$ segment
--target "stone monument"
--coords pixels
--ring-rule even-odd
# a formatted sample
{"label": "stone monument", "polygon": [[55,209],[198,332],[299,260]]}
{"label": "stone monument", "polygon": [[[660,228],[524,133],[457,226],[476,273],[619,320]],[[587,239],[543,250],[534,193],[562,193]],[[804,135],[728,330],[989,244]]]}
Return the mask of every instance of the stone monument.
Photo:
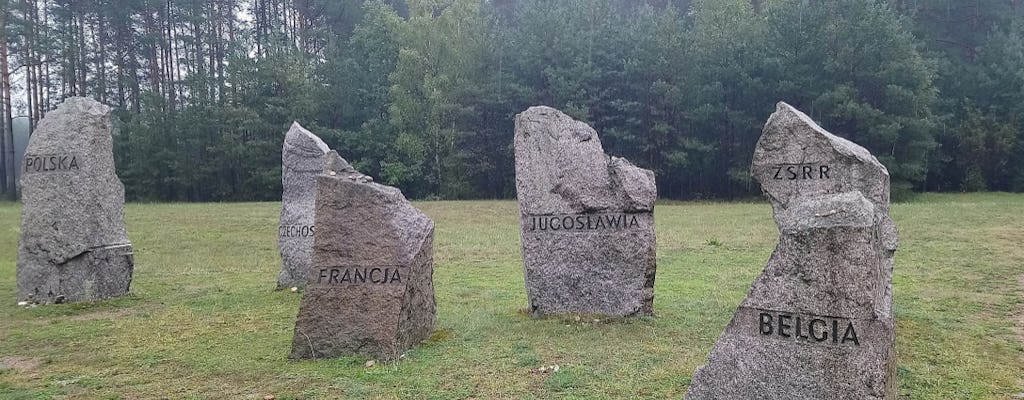
{"label": "stone monument", "polygon": [[31,136],[24,159],[21,183],[23,207],[17,266],[17,297],[19,301],[41,304],[98,300],[126,295],[133,277],[133,249],[127,237],[124,216],[124,189],[115,172],[112,135],[114,127],[110,108],[90,99],[75,97],[68,99],[56,109],[47,113]]}
{"label": "stone monument", "polygon": [[780,102],[775,113],[769,118],[755,151],[751,170],[771,204],[780,235],[776,249],[709,355],[709,362],[695,372],[686,399],[896,399],[892,286],[893,256],[898,242],[896,229],[889,215],[889,176],[886,168],[864,148],[825,131],[799,110]]}
{"label": "stone monument", "polygon": [[433,221],[409,203],[398,189],[374,183],[368,177],[357,172],[332,150],[328,155],[324,173],[317,178],[318,191],[315,222],[318,229],[314,241],[313,260],[297,319],[290,358],[302,359],[361,354],[385,360],[396,359],[408,349],[431,336],[435,323],[435,300],[432,280],[433,266],[432,244],[434,228]]}
{"label": "stone monument", "polygon": [[644,316],[653,314],[653,291],[656,267],[653,216],[656,188],[653,172],[635,167],[625,159],[606,156],[596,130],[550,107],[533,107],[515,117],[515,162],[525,277],[530,313],[535,316],[566,313],[617,316]]}
{"label": "stone monument", "polygon": [[314,210],[317,191],[317,178],[324,170],[324,157],[330,149],[321,139],[298,124],[294,122],[286,135],[282,150],[282,205],[278,235],[279,248],[282,264],[278,279],[277,288],[304,287],[312,259],[313,238],[315,233]]}

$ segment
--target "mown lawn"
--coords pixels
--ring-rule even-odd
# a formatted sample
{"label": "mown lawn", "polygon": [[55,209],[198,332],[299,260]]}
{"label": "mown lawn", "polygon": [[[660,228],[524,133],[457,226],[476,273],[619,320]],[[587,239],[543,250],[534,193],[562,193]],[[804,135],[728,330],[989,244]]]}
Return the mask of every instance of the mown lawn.
{"label": "mown lawn", "polygon": [[[277,204],[132,204],[127,207],[129,235],[135,246],[136,268],[131,297],[97,303],[24,308],[15,305],[15,266],[20,214],[17,204],[0,204],[0,399],[264,399],[403,398],[445,399],[538,398],[679,398],[772,250],[777,236],[767,203],[667,203],[657,208],[658,264],[654,318],[603,321],[569,318],[532,320],[518,311],[526,305],[515,202],[426,202],[416,204],[436,220],[435,282],[438,305],[437,334],[397,363],[365,367],[366,357],[296,362],[287,361],[299,294],[274,290],[279,264],[276,246]],[[1014,330],[1014,321],[1024,321],[1024,195],[974,194],[966,195],[924,195],[910,203],[894,205],[894,216],[902,234],[894,281],[900,397],[907,399],[1014,399],[1024,395],[1024,346]],[[558,373],[537,373],[537,367],[559,364]]]}

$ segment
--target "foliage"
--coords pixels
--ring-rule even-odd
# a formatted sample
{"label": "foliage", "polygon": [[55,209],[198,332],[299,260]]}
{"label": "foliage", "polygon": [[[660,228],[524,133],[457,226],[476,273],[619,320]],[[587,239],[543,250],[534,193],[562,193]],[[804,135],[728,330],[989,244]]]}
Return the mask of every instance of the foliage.
{"label": "foliage", "polygon": [[934,83],[934,69],[918,50],[918,46],[905,21],[885,3],[877,0],[859,0],[843,2],[825,2],[816,6],[800,6],[798,0],[785,0],[770,3],[768,13],[768,42],[775,46],[769,57],[787,71],[779,81],[787,90],[778,92],[794,106],[807,110],[811,116],[832,131],[867,148],[887,166],[892,176],[895,196],[907,192],[924,180],[927,168],[927,157],[935,149],[934,133],[938,122],[931,112],[938,96]]}
{"label": "foliage", "polygon": [[554,106],[596,127],[608,151],[656,172],[662,198],[744,198],[758,193],[749,175],[749,160],[763,124],[778,101],[786,101],[811,115],[828,130],[865,146],[889,168],[897,196],[928,190],[1024,190],[1024,9],[1021,1],[797,0],[377,0],[355,1],[299,0],[142,0],[108,1],[26,0],[4,8],[1,44],[9,44],[10,68],[20,67],[10,88],[26,97],[15,106],[34,122],[66,96],[91,96],[116,107],[123,121],[116,159],[130,199],[190,201],[275,199],[280,193],[279,149],[286,129],[295,120],[318,134],[362,171],[417,198],[506,198],[514,195],[512,136],[514,115],[533,105]]}

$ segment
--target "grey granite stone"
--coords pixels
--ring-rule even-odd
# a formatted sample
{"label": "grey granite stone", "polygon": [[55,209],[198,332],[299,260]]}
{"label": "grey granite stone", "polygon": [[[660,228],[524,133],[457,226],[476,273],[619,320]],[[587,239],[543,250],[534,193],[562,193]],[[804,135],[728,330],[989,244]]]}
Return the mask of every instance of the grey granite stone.
{"label": "grey granite stone", "polygon": [[22,167],[24,172],[21,181],[23,207],[17,266],[17,300],[43,304],[66,302],[91,301],[126,295],[129,291],[134,266],[132,247],[127,237],[124,219],[124,189],[115,172],[112,144],[113,125],[110,108],[93,100],[75,97],[68,99],[56,109],[47,113],[31,136]]}
{"label": "grey granite stone", "polygon": [[893,255],[897,245],[896,229],[889,216],[889,176],[886,168],[860,146],[829,133],[789,105],[781,102],[765,127],[754,154],[752,172],[771,202],[780,234],[779,242],[761,276],[757,277],[732,320],[711,350],[708,363],[695,372],[686,399],[896,399],[892,285]]}
{"label": "grey granite stone", "polygon": [[515,153],[516,181],[520,210],[525,279],[531,315],[538,316],[553,314],[593,314],[615,316],[652,315],[656,264],[653,213],[656,190],[654,172],[633,166],[626,159],[606,156],[596,130],[550,107],[533,107],[515,117]]}
{"label": "grey granite stone", "polygon": [[295,122],[286,135],[282,150],[282,204],[278,235],[278,241],[282,264],[278,279],[277,288],[304,287],[312,259],[313,238],[315,234],[314,211],[317,189],[316,179],[324,170],[325,156],[330,149],[321,139]]}
{"label": "grey granite stone", "polygon": [[433,221],[409,203],[398,189],[374,183],[368,177],[357,172],[333,151],[328,154],[327,169],[317,180],[318,189],[315,224],[318,228],[314,241],[313,263],[300,305],[290,358],[303,359],[359,354],[392,361],[418,343],[428,338],[434,329],[436,309],[432,279],[433,267],[432,243],[434,228]]}

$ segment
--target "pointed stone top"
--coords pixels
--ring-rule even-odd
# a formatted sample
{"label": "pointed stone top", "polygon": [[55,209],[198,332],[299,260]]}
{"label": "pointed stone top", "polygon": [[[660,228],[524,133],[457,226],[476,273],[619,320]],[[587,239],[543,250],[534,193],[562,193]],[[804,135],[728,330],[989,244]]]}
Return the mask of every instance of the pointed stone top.
{"label": "pointed stone top", "polygon": [[298,122],[294,121],[286,135],[285,142],[285,151],[299,153],[310,156],[319,156],[325,154],[330,150],[328,145],[321,139],[317,136],[301,126]]}
{"label": "pointed stone top", "polygon": [[586,150],[604,155],[604,151],[600,140],[596,131],[585,123],[574,119],[568,115],[554,108],[546,106],[533,106],[516,116],[516,122],[523,124],[522,129],[516,129],[516,136],[525,135],[547,134],[553,140],[564,142],[587,143]]}
{"label": "pointed stone top", "polygon": [[98,116],[102,116],[109,112],[110,107],[93,99],[85,97],[69,97],[62,102],[56,109],[62,112],[66,112],[73,110],[76,112]]}
{"label": "pointed stone top", "polygon": [[624,159],[606,155],[597,132],[591,127],[551,107],[535,106],[515,116],[515,149],[516,181],[521,213],[525,215],[549,215],[563,213],[602,212],[652,212],[656,193],[654,172],[636,167]]}
{"label": "pointed stone top", "polygon": [[779,102],[775,113],[771,115],[756,146],[752,166],[753,175],[760,183],[765,194],[773,201],[785,205],[796,196],[820,195],[853,191],[859,191],[876,205],[888,208],[889,196],[889,175],[887,169],[863,147],[828,132],[800,111],[783,102]]}
{"label": "pointed stone top", "polygon": [[[30,137],[30,141],[41,141],[60,140],[69,149],[79,148],[85,145],[82,141],[87,140],[87,136],[112,136],[111,121],[111,108],[90,98],[82,97],[71,97],[64,100],[57,108],[46,113]],[[69,127],[83,124],[94,126],[100,129],[66,129]]]}
{"label": "pointed stone top", "polygon": [[322,171],[323,163],[323,158],[330,150],[329,146],[317,136],[304,128],[294,121],[286,135],[282,148],[282,164],[285,169],[297,172],[306,172],[317,174]]}
{"label": "pointed stone top", "polygon": [[771,149],[777,140],[790,140],[794,137],[799,137],[805,140],[818,140],[827,141],[835,151],[845,156],[855,158],[859,161],[879,169],[888,175],[887,169],[866,149],[846,139],[832,134],[820,126],[808,116],[785,102],[779,102],[775,113],[771,115],[764,129],[763,135],[758,144],[758,149],[762,148]]}
{"label": "pointed stone top", "polygon": [[[864,148],[848,140],[829,133],[804,113],[781,101],[766,124],[755,150],[751,168],[753,177],[761,184],[763,192],[773,204],[777,224],[784,230],[800,219],[793,214],[798,207],[805,213],[817,207],[803,207],[813,203],[834,201],[823,198],[856,191],[872,204],[875,223],[880,223],[884,241],[894,249],[897,242],[895,228],[889,217],[890,179],[888,169]],[[844,219],[836,215],[827,219]]]}

